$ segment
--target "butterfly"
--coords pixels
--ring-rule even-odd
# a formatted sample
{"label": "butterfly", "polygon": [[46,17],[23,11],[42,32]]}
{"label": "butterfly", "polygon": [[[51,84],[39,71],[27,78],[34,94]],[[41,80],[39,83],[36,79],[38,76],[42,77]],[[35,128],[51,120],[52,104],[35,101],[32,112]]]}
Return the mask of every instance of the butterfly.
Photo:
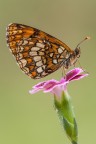
{"label": "butterfly", "polygon": [[[28,26],[21,24],[13,23],[9,25],[8,25],[6,34],[7,42],[8,45],[13,55],[15,56],[16,60],[20,67],[22,71],[23,71],[30,77],[34,79],[37,79],[42,78],[52,73],[62,67],[62,65],[65,70],[67,69],[71,66],[75,64],[77,60],[80,56],[80,47],[78,47],[79,45],[73,50],[66,45],[66,44],[54,37],[38,29]],[[86,39],[88,39],[89,38],[85,38],[83,41]]]}

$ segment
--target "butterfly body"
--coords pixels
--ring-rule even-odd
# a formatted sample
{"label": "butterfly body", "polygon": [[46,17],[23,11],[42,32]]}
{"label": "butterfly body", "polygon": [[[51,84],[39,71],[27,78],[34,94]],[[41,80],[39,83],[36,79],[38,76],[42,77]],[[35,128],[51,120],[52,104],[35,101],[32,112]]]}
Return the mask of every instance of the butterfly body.
{"label": "butterfly body", "polygon": [[77,60],[80,55],[80,49],[78,48],[77,47],[74,51],[69,48],[66,44],[50,35],[46,33],[35,28],[20,24],[12,23],[14,24],[10,24],[7,29],[7,40],[8,46],[9,46],[12,53],[15,57],[17,62],[22,70],[23,71],[29,76],[34,79],[36,79],[44,77],[52,73],[58,69],[62,66],[66,69],[68,69],[70,66],[75,64]]}

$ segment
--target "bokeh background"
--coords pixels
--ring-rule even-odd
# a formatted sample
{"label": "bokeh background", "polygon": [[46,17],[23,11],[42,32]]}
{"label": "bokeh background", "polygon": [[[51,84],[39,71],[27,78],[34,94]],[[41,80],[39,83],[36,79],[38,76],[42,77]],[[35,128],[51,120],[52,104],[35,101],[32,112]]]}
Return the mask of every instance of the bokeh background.
{"label": "bokeh background", "polygon": [[[72,83],[68,86],[68,90],[72,98],[72,104],[74,105],[74,109],[78,125],[79,135],[79,144],[85,144],[96,143],[96,1],[94,0],[44,0],[6,0],[0,0],[0,64],[0,144],[49,144],[70,144],[70,142],[66,136],[59,122],[59,120],[53,106],[53,98],[51,94],[43,94],[42,92],[32,95],[28,93],[32,86],[38,83],[38,82],[53,78],[59,80],[61,77],[61,69],[47,77],[43,79],[39,80],[33,80],[21,72],[21,71],[17,65],[15,60],[9,50],[6,44],[6,38],[5,34],[7,25],[14,22],[24,24],[35,27],[44,31],[56,37],[64,42],[73,49],[74,49],[79,42],[86,36],[90,36],[92,40],[84,42],[81,46],[81,52],[80,62],[83,68],[90,74],[89,77],[83,79]],[[78,63],[76,66],[78,67]]]}

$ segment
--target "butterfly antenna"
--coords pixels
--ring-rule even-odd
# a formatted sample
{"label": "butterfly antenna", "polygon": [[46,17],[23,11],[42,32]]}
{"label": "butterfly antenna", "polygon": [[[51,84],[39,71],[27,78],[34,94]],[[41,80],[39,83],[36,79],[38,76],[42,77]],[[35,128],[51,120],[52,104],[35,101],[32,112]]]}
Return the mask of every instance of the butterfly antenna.
{"label": "butterfly antenna", "polygon": [[78,47],[86,40],[90,40],[90,37],[88,36],[84,38],[77,46]]}

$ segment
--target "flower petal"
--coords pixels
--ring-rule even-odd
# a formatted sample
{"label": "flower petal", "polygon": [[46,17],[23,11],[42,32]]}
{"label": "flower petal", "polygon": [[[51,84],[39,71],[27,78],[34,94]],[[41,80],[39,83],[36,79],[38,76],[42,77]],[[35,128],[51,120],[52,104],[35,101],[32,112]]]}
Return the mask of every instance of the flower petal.
{"label": "flower petal", "polygon": [[89,75],[90,74],[81,74],[76,76],[72,79],[71,80],[71,81],[78,80],[79,80]]}
{"label": "flower petal", "polygon": [[76,68],[72,70],[67,73],[66,78],[65,76],[66,81],[70,81],[75,79],[74,78],[78,75],[84,71],[80,68]]}
{"label": "flower petal", "polygon": [[46,82],[43,87],[45,89],[43,90],[47,90],[46,91],[51,89],[56,85],[58,84],[58,81],[53,79],[51,80],[46,81]]}
{"label": "flower petal", "polygon": [[70,71],[66,74],[66,77],[64,77],[59,81],[58,81],[54,79],[53,79],[46,81],[41,82],[34,86],[33,85],[33,89],[28,92],[31,94],[32,94],[42,90],[45,94],[46,93],[49,92],[59,96],[62,94],[62,91],[66,91],[67,89],[67,84],[71,82],[70,81],[78,80],[83,78],[89,75],[87,74],[82,74],[80,73],[85,72],[80,68],[76,68]]}
{"label": "flower petal", "polygon": [[47,81],[44,81],[39,83],[36,85],[32,87],[34,88],[42,88],[46,82]]}
{"label": "flower petal", "polygon": [[62,88],[60,86],[56,86],[56,88],[55,86],[51,92],[57,96],[59,96],[60,97],[62,93]]}
{"label": "flower petal", "polygon": [[30,92],[28,93],[33,94],[38,92],[43,89],[33,89],[28,91]]}
{"label": "flower petal", "polygon": [[50,80],[38,83],[37,85],[33,86],[33,89],[28,92],[31,94],[35,93],[41,90],[45,91],[43,92],[47,92],[51,91],[52,88],[57,84],[58,84],[58,81],[53,79],[51,80]]}
{"label": "flower petal", "polygon": [[66,82],[61,83],[59,82],[55,85],[54,86],[49,88],[50,89],[46,89],[45,88],[44,93],[50,92],[54,94],[59,96],[62,92],[63,91],[67,90],[66,89],[66,86],[68,82],[64,81]]}

